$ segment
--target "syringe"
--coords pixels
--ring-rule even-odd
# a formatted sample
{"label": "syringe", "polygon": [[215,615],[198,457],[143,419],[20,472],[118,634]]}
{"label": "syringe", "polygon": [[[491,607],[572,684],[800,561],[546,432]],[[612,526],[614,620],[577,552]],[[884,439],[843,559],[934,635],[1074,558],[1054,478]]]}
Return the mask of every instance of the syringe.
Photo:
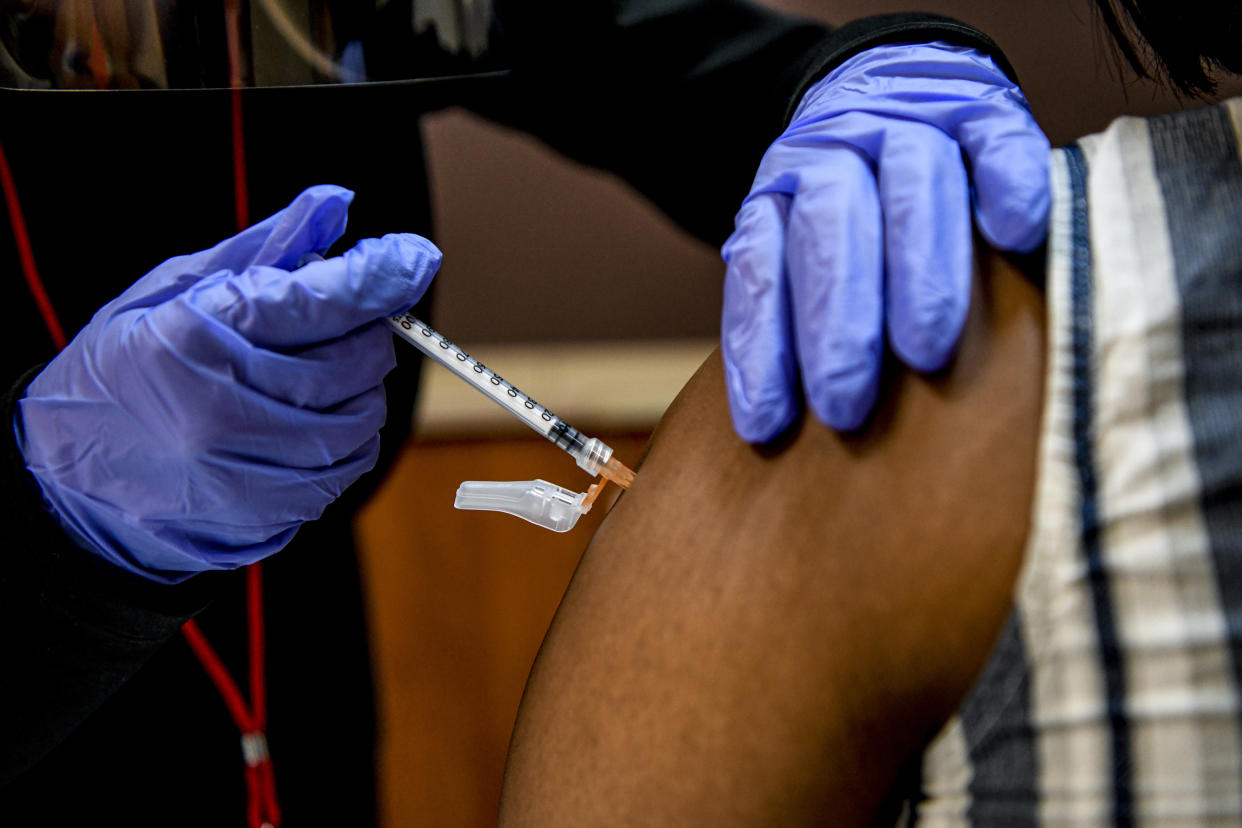
{"label": "syringe", "polygon": [[408,313],[403,313],[385,319],[397,335],[452,372],[574,457],[578,465],[592,475],[601,475],[624,489],[630,487],[635,473],[613,456],[613,449],[597,438],[589,438],[468,354],[425,323]]}

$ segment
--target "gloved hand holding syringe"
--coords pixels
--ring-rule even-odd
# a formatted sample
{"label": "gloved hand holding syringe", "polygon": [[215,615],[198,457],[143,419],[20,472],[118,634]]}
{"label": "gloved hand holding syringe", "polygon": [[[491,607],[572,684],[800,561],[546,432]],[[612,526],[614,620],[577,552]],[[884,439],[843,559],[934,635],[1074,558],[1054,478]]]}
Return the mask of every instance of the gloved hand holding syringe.
{"label": "gloved hand holding syringe", "polygon": [[408,313],[387,317],[386,322],[399,336],[451,371],[571,455],[582,469],[605,479],[592,484],[586,492],[574,492],[541,480],[504,482],[466,481],[458,488],[455,508],[506,512],[557,532],[569,531],[591,507],[608,479],[625,490],[633,480],[635,473],[613,456],[613,450],[597,438],[587,437],[465,352],[429,326]]}

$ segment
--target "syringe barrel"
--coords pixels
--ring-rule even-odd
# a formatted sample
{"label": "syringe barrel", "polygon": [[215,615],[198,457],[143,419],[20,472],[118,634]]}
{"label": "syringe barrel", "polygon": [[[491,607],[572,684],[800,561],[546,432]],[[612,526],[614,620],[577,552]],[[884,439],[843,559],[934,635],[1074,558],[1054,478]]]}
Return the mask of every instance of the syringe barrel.
{"label": "syringe barrel", "polygon": [[614,451],[597,438],[587,437],[479,362],[432,328],[408,313],[388,317],[387,323],[399,336],[448,369],[574,457],[579,467],[593,475],[604,474],[625,488],[633,474],[627,470],[620,478],[618,468],[605,472]]}
{"label": "syringe barrel", "polygon": [[408,313],[402,313],[387,319],[387,324],[397,335],[452,372],[536,431],[552,439],[549,432],[558,422],[558,418],[543,406],[468,354],[441,334]]}
{"label": "syringe barrel", "polygon": [[583,434],[563,420],[557,418],[553,426],[546,434],[547,438],[556,445],[577,458],[586,445],[587,439]]}

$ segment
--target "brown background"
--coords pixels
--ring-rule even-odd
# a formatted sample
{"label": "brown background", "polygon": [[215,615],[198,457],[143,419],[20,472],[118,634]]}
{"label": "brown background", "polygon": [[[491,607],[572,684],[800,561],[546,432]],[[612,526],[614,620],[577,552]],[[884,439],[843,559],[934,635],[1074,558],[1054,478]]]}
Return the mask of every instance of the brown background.
{"label": "brown background", "polygon": [[[505,748],[527,670],[600,508],[578,530],[557,536],[505,516],[465,514],[426,505],[446,500],[461,479],[525,479],[538,476],[568,484],[582,477],[569,460],[541,440],[478,436],[474,439],[414,442],[359,524],[373,623],[382,729],[382,808],[387,826],[481,826],[493,823]],[[532,140],[451,110],[426,120],[438,223],[437,241],[445,252],[436,312],[439,328],[463,344],[710,336],[717,332],[722,266],[715,251],[683,235],[611,176],[563,162]],[[923,10],[944,13],[978,26],[997,40],[1017,68],[1036,116],[1055,145],[1100,129],[1120,113],[1145,114],[1173,109],[1175,101],[1148,82],[1120,81],[1088,0],[1046,0],[1038,3],[932,0],[922,3],[773,0],[780,8],[836,21],[884,11]],[[606,435],[626,462],[634,462],[644,439],[640,434]],[[591,423],[574,423],[591,434]]]}
{"label": "brown background", "polygon": [[[717,331],[722,266],[715,250],[683,235],[612,176],[563,162],[533,139],[486,124],[462,112],[451,111],[426,120],[440,246],[446,252],[438,287],[436,316],[440,327],[459,342],[518,341],[714,336]],[[769,5],[832,22],[883,12],[918,10],[947,14],[983,29],[1000,44],[1018,71],[1034,113],[1055,146],[1100,129],[1120,114],[1150,114],[1175,108],[1173,96],[1116,69],[1090,0],[1044,0],[1032,3],[1007,0],[926,0],[919,2],[843,0],[772,0]],[[1226,91],[1242,91],[1236,82]]]}

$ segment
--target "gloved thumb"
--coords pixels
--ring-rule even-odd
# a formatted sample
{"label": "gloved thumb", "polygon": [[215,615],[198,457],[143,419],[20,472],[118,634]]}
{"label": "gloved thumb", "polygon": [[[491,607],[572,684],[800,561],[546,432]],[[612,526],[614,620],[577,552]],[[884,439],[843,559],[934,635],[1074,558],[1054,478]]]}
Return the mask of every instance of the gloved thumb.
{"label": "gloved thumb", "polygon": [[379,239],[366,239],[340,256],[312,262],[291,272],[275,267],[252,267],[239,274],[224,273],[201,283],[186,294],[186,300],[197,309],[220,320],[256,346],[271,349],[299,348],[339,337],[380,318],[406,310],[420,299],[440,265],[441,253],[429,240],[413,234],[392,234]]}

